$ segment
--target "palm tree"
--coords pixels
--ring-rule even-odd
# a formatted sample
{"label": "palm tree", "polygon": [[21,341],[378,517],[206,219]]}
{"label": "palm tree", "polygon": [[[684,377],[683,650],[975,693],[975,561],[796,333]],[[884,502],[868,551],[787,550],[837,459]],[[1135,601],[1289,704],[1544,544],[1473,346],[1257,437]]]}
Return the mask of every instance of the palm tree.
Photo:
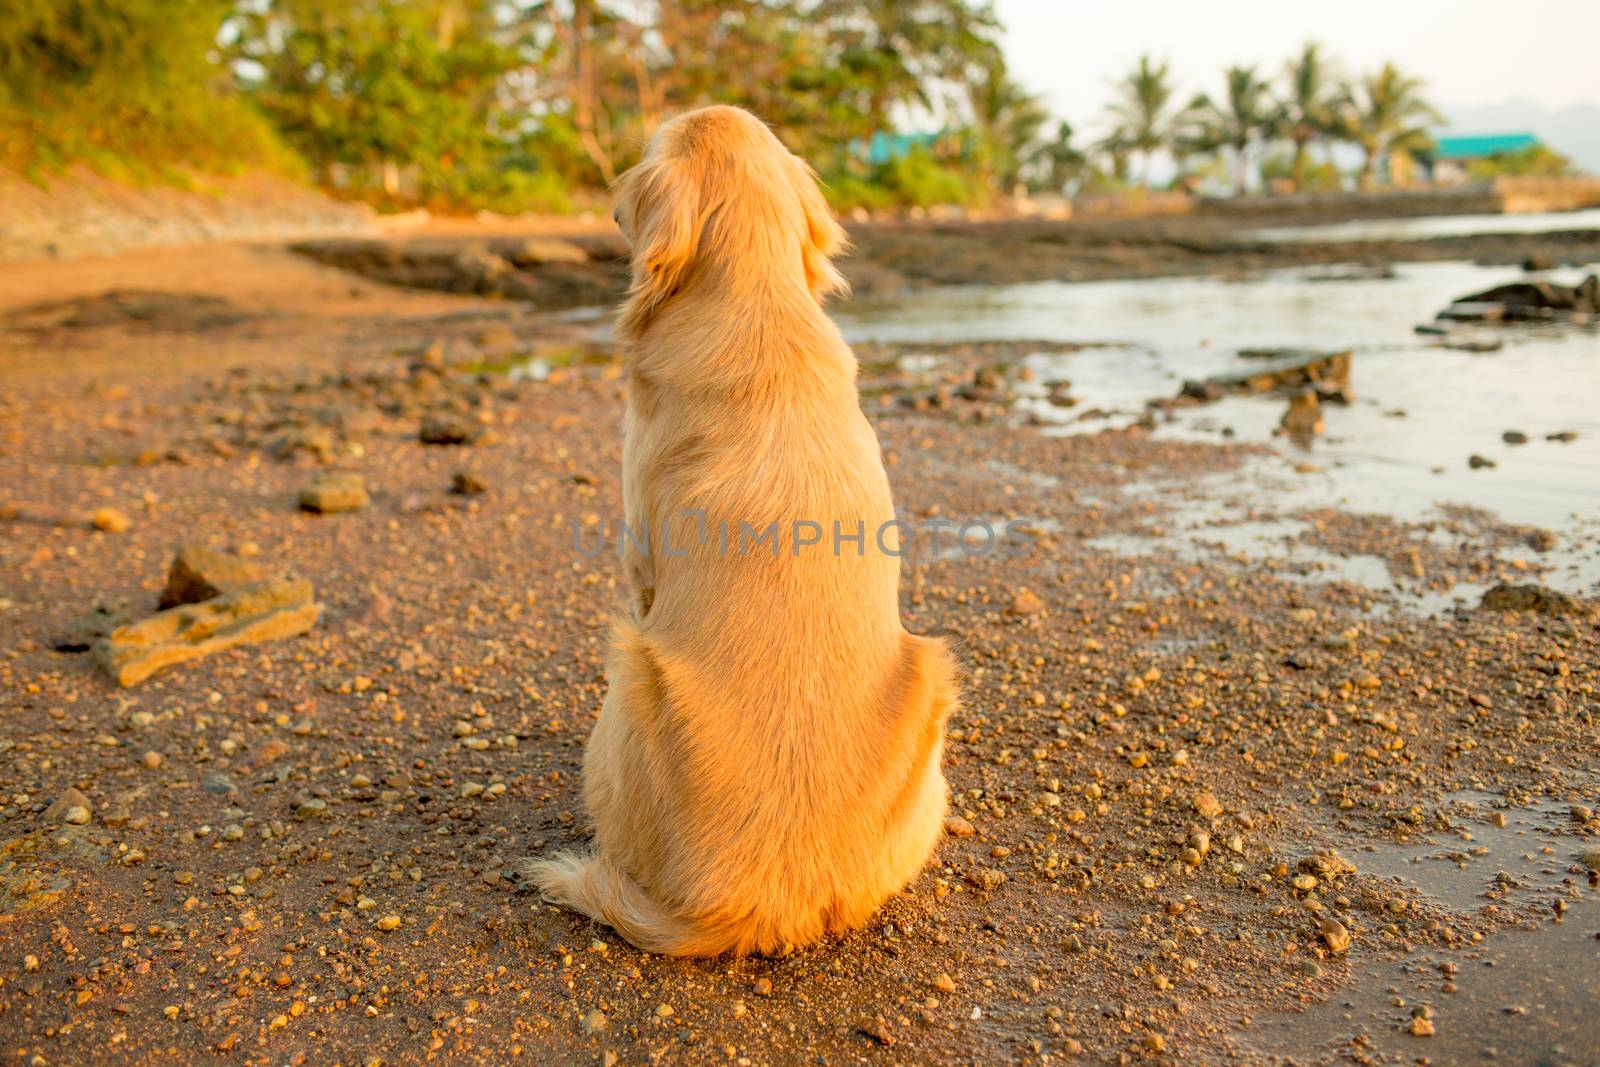
{"label": "palm tree", "polygon": [[1309,145],[1338,131],[1339,89],[1332,79],[1333,73],[1316,42],[1307,42],[1300,54],[1286,65],[1287,92],[1281,101],[1277,119],[1278,133],[1293,144],[1292,176],[1296,189],[1304,188]]}
{"label": "palm tree", "polygon": [[1114,130],[1104,143],[1108,150],[1115,146],[1118,150],[1143,153],[1144,161],[1143,185],[1149,188],[1151,161],[1154,153],[1171,144],[1174,116],[1168,112],[1174,93],[1168,62],[1155,64],[1146,53],[1140,57],[1138,66],[1117,85],[1118,98],[1108,108],[1115,120]]}
{"label": "palm tree", "polygon": [[991,184],[1002,193],[1009,194],[1045,148],[1039,140],[1050,115],[1041,102],[1008,76],[1002,63],[995,62],[969,90],[969,101],[980,144],[980,164]]}
{"label": "palm tree", "polygon": [[1233,176],[1235,196],[1245,193],[1248,149],[1273,129],[1274,113],[1267,83],[1258,77],[1255,67],[1234,66],[1226,70],[1226,98],[1219,104],[1203,94],[1196,97],[1184,114],[1182,120],[1186,127],[1182,139],[1195,149],[1204,152],[1215,152],[1227,148],[1233,151]]}
{"label": "palm tree", "polygon": [[1088,155],[1072,143],[1074,131],[1070,123],[1061,120],[1057,125],[1054,137],[1043,145],[1035,166],[1036,172],[1033,181],[1035,188],[1061,194],[1067,185],[1081,183],[1088,167]]}
{"label": "palm tree", "polygon": [[1346,90],[1342,109],[1344,134],[1363,149],[1364,159],[1360,174],[1360,184],[1363,189],[1373,186],[1377,157],[1387,153],[1415,154],[1431,146],[1433,140],[1426,127],[1443,121],[1438,112],[1419,95],[1422,81],[1401,74],[1393,63],[1386,63],[1380,71],[1361,80],[1359,84]]}

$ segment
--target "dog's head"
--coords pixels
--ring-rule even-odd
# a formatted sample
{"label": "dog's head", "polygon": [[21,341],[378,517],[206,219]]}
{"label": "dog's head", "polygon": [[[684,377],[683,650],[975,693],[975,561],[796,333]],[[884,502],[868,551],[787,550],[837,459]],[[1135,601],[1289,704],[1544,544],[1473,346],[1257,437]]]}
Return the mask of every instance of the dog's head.
{"label": "dog's head", "polygon": [[801,278],[817,301],[848,286],[830,260],[845,247],[845,234],[830,212],[808,164],[789,152],[766,126],[749,113],[735,107],[715,106],[684,114],[659,127],[642,161],[618,180],[616,218],[632,248],[632,287],[617,326],[620,336],[637,337],[698,266],[715,262],[733,278],[769,277],[778,282]]}

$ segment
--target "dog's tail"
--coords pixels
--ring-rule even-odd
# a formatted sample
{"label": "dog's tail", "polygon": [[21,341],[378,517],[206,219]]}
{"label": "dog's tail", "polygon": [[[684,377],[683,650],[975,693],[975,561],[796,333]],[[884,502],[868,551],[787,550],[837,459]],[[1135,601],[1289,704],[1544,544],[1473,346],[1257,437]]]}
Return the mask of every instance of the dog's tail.
{"label": "dog's tail", "polygon": [[727,949],[726,938],[670,913],[649,895],[627,874],[602,855],[566,853],[551,858],[524,861],[520,869],[521,876],[535,884],[546,900],[570,908],[613,928],[638,949],[658,954],[700,956],[716,955]]}

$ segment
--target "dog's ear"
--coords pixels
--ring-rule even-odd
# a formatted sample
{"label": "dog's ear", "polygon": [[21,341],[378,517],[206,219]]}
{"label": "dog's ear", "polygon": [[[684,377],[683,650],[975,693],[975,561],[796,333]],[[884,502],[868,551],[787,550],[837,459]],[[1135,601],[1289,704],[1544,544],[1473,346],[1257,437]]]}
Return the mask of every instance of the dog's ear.
{"label": "dog's ear", "polygon": [[703,220],[700,181],[692,167],[671,159],[641,164],[624,176],[619,184],[619,196],[629,198],[634,221],[631,293],[616,325],[622,337],[638,337],[663,304],[678,289],[699,248]]}
{"label": "dog's ear", "polygon": [[846,249],[848,243],[844,230],[836,220],[823,195],[814,172],[809,165],[798,157],[791,155],[792,180],[804,214],[805,230],[802,246],[806,282],[819,301],[830,295],[848,293],[849,285],[831,260]]}

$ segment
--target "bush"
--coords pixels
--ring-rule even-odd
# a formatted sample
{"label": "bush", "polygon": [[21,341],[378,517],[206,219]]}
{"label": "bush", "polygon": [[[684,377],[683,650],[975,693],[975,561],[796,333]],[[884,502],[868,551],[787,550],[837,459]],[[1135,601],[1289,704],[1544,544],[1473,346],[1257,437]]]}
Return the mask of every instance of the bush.
{"label": "bush", "polygon": [[829,201],[837,210],[846,211],[859,207],[871,210],[956,204],[969,205],[982,202],[986,195],[986,187],[978,176],[963,168],[961,160],[949,161],[937,159],[920,146],[897,158],[874,166],[865,174],[848,170],[826,175],[824,190]]}
{"label": "bush", "polygon": [[1566,177],[1581,173],[1569,159],[1545,145],[1540,144],[1490,158],[1473,162],[1468,169],[1469,177],[1478,180],[1491,180],[1497,177]]}
{"label": "bush", "polygon": [[[1337,190],[1343,188],[1343,177],[1333,164],[1307,157],[1305,164],[1302,191],[1325,190]],[[1260,174],[1263,184],[1270,189],[1274,182],[1293,180],[1293,155],[1285,150],[1268,155],[1260,164]]]}
{"label": "bush", "polygon": [[214,39],[231,6],[222,0],[31,0],[0,11],[0,164],[34,175],[83,162],[113,176],[144,181],[199,170],[221,172],[257,167],[288,174],[303,173],[303,167],[261,114],[226,89],[226,77],[211,58]]}

